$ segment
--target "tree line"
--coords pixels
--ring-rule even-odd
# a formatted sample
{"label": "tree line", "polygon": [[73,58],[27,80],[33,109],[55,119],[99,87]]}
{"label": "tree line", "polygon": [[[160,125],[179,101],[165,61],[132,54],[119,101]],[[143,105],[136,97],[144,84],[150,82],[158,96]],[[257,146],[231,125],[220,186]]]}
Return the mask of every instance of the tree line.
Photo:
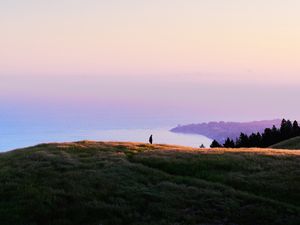
{"label": "tree line", "polygon": [[239,148],[246,147],[244,148],[254,147],[265,148],[285,140],[298,136],[300,136],[300,128],[297,121],[292,122],[289,120],[282,119],[280,128],[277,128],[275,125],[271,128],[266,128],[263,133],[258,132],[256,133],[252,133],[252,134],[248,136],[247,134],[241,133],[239,137],[234,141],[233,139],[227,138],[224,144],[222,145],[215,140],[212,143],[210,147],[213,148],[223,147],[228,148]]}

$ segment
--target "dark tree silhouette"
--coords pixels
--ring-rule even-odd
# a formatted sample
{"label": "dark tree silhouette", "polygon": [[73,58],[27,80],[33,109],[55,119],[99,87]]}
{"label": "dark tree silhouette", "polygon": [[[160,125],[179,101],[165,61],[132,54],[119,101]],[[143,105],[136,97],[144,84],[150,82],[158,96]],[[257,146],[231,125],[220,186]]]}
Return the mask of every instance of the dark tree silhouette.
{"label": "dark tree silhouette", "polygon": [[224,144],[224,147],[229,148],[238,147],[236,148],[247,147],[261,147],[265,148],[282,141],[285,140],[298,136],[300,136],[300,129],[299,125],[297,121],[292,122],[289,120],[282,119],[281,125],[279,129],[274,126],[271,128],[266,128],[262,134],[258,133],[253,133],[249,136],[243,133],[241,133],[239,139],[238,137],[235,143],[233,143],[235,142],[229,139],[231,138],[227,138]]}
{"label": "dark tree silhouette", "polygon": [[262,143],[261,147],[267,147],[273,144],[274,143],[272,133],[272,129],[268,128],[267,127],[262,135]]}
{"label": "dark tree silhouette", "polygon": [[262,139],[261,135],[258,131],[258,133],[254,134],[256,133],[252,133],[249,137],[249,146],[252,147],[261,147],[261,143]]}
{"label": "dark tree silhouette", "polygon": [[300,128],[297,121],[294,121],[293,124],[292,130],[293,136],[292,134],[293,137],[300,136]]}
{"label": "dark tree silhouette", "polygon": [[227,138],[223,146],[226,148],[235,148],[235,144],[234,141],[229,138]]}
{"label": "dark tree silhouette", "polygon": [[236,147],[238,148],[245,147],[250,147],[249,138],[246,134],[242,133],[241,133],[239,138],[236,143]]}
{"label": "dark tree silhouette", "polygon": [[212,148],[218,148],[223,147],[215,140],[213,140],[212,144],[209,146]]}
{"label": "dark tree silhouette", "polygon": [[292,134],[293,126],[290,120],[287,120],[283,119],[281,124],[280,131],[281,137],[281,141],[284,140],[288,139],[292,137]]}
{"label": "dark tree silhouette", "polygon": [[280,136],[281,136],[279,128],[278,130],[274,124],[271,130],[271,134],[273,138],[273,142],[277,143],[280,142]]}

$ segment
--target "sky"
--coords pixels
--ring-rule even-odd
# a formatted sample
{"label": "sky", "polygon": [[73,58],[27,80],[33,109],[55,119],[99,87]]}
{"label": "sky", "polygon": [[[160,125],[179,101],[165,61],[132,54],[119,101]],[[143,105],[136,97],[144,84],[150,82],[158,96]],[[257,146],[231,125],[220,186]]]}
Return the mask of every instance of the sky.
{"label": "sky", "polygon": [[32,124],[42,121],[73,124],[78,123],[88,126],[96,123],[98,127],[159,126],[215,120],[239,121],[282,118],[300,119],[300,107],[297,101],[300,91],[300,0],[225,0],[155,0],[151,1],[131,0],[26,0],[0,0],[0,119],[1,123]]}

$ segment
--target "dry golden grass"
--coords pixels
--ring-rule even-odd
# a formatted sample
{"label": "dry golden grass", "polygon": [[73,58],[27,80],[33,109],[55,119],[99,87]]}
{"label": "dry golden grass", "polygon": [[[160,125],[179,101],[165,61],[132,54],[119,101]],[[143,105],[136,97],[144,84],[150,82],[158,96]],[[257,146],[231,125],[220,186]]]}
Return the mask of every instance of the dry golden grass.
{"label": "dry golden grass", "polygon": [[32,147],[0,154],[0,225],[6,225],[17,224],[76,225],[84,224],[89,225],[101,224],[105,225],[122,224],[161,225],[173,224],[250,225],[256,224],[275,225],[300,225],[300,179],[300,151],[265,149],[204,149],[170,145],[123,142],[107,142],[81,141],[72,143],[62,143],[42,144]]}
{"label": "dry golden grass", "polygon": [[101,148],[99,149],[110,147],[117,147],[121,146],[128,149],[133,150],[137,150],[141,148],[147,148],[148,151],[172,151],[188,153],[212,154],[233,153],[246,153],[264,155],[289,155],[300,156],[300,150],[273,149],[269,148],[204,148],[204,149],[182,146],[177,145],[157,144],[152,145],[144,143],[138,142],[101,142],[85,140],[83,141],[75,142],[53,143],[49,143],[53,146],[60,148],[69,148],[71,147],[84,149],[95,148]]}

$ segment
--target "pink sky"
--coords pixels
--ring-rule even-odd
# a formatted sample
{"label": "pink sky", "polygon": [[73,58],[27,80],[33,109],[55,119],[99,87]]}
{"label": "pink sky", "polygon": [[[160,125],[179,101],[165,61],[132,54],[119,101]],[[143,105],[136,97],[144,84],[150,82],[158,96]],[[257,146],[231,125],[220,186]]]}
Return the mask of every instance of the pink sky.
{"label": "pink sky", "polygon": [[[22,1],[6,0],[0,2],[0,26],[1,30],[0,43],[0,102],[15,102],[28,101],[28,104],[42,104],[49,102],[63,111],[69,109],[68,104],[79,102],[92,112],[95,104],[102,105],[113,108],[126,108],[127,114],[159,114],[183,121],[219,119],[229,120],[265,119],[269,117],[299,117],[296,112],[300,108],[292,108],[295,96],[299,96],[300,72],[300,2],[296,0],[268,0],[262,1],[230,0],[226,1],[208,0],[201,1],[195,0],[182,1],[178,0],[145,1],[127,0],[98,1],[86,0],[39,1],[35,0]],[[283,101],[288,107],[284,110],[279,107]],[[245,97],[248,101],[247,106],[243,106]]]}

